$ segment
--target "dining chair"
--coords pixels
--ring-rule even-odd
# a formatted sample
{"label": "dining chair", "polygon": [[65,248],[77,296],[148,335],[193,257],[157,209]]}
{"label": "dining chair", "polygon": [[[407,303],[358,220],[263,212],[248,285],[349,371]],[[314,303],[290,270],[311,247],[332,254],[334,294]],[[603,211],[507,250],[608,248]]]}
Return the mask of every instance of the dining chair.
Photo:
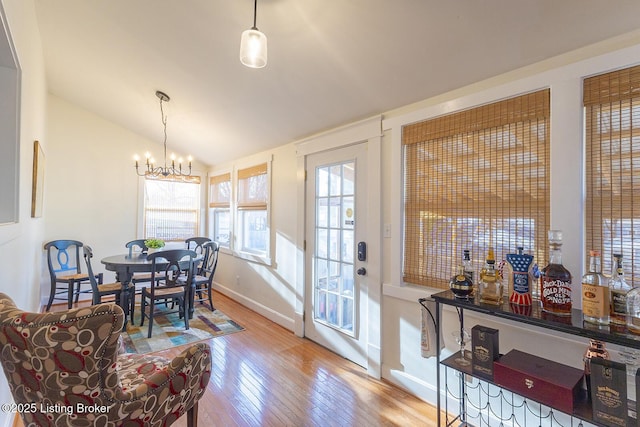
{"label": "dining chair", "polygon": [[[177,302],[178,310],[170,311],[164,310],[163,314],[178,312],[185,322],[185,329],[189,329],[188,315],[187,310],[191,284],[194,272],[194,258],[198,257],[194,251],[183,249],[174,249],[155,252],[148,255],[147,259],[152,261],[152,267],[151,280],[148,287],[143,287],[141,294],[141,321],[140,326],[144,326],[144,319],[149,318],[148,337],[151,339],[153,323],[157,302],[164,301],[167,306],[169,302]],[[164,274],[161,279],[155,280],[160,268],[159,263],[165,264],[160,272]]]}
{"label": "dining chair", "polygon": [[192,344],[175,357],[169,358],[156,354],[130,354],[121,352],[120,340],[125,318],[122,308],[113,302],[49,313],[33,313],[20,310],[8,295],[0,293],[0,342],[4,343],[0,353],[0,359],[11,394],[25,426],[55,427],[60,426],[100,426],[105,427],[132,426],[164,427],[171,425],[186,412],[188,427],[197,426],[198,403],[207,388],[211,374],[211,352],[209,344],[202,342]]}
{"label": "dining chair", "polygon": [[[128,242],[124,245],[129,250],[128,254],[130,257],[136,254],[140,256],[147,256],[148,248],[145,243],[145,239],[137,239]],[[140,272],[134,273],[131,280],[134,286],[141,283],[146,283],[150,282],[151,278],[151,274],[146,272]],[[135,292],[139,294],[139,290],[137,288]],[[162,275],[157,275],[158,279]]]}
{"label": "dining chair", "polygon": [[[50,310],[52,304],[55,299],[62,299],[67,301],[67,308],[71,308],[75,298],[75,302],[78,302],[80,294],[92,292],[92,290],[81,290],[81,285],[86,284],[90,284],[89,275],[81,272],[80,251],[83,246],[82,242],[75,240],[70,240],[66,239],[47,242],[43,247],[47,252],[47,261],[51,285],[50,293],[46,307],[46,311]],[[95,277],[102,282],[102,272]],[[63,293],[66,297],[60,297]]]}
{"label": "dining chair", "polygon": [[219,249],[220,246],[218,242],[214,241],[210,241],[203,244],[205,252],[200,271],[193,276],[193,282],[192,289],[194,292],[193,301],[202,303],[208,300],[211,311],[215,310],[212,299],[212,285],[218,261]]}
{"label": "dining chair", "polygon": [[130,241],[125,244],[125,247],[128,248],[128,256],[132,256],[134,252],[139,252],[142,254],[146,254],[148,250],[147,246],[145,244],[145,239],[136,239],[131,241]]}
{"label": "dining chair", "polygon": [[[134,286],[131,282],[127,286],[123,294],[123,285],[119,282],[104,284],[102,275],[99,280],[94,276],[91,260],[93,257],[93,251],[91,247],[87,245],[83,245],[83,255],[87,268],[87,272],[92,288],[92,304],[94,305],[102,303],[102,297],[107,296],[114,296],[116,304],[122,307],[125,313],[125,321],[127,314],[131,313],[133,316],[134,290]],[[121,296],[124,296],[125,300],[121,300]]]}

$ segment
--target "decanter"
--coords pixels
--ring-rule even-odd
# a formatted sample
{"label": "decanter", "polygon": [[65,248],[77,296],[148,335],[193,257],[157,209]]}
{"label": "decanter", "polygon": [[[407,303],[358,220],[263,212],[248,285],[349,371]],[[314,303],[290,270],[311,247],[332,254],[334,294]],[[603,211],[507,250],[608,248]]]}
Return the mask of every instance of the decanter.
{"label": "decanter", "polygon": [[495,305],[501,305],[503,301],[503,284],[495,267],[495,260],[494,249],[489,247],[485,265],[481,270],[478,284],[479,296],[479,302]]}

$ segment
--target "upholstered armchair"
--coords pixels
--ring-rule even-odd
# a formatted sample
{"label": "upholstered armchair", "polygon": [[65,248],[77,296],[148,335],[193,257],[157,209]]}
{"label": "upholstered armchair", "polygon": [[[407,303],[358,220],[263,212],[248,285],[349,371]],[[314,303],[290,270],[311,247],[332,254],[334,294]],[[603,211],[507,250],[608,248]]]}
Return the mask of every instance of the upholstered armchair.
{"label": "upholstered armchair", "polygon": [[155,355],[121,354],[119,336],[123,326],[124,316],[122,309],[114,302],[56,312],[32,313],[19,310],[7,295],[0,293],[0,360],[25,426],[127,426],[132,425],[169,426],[186,412],[188,426],[197,425],[197,405],[207,386],[211,371],[211,355],[208,343],[196,343],[171,360]]}

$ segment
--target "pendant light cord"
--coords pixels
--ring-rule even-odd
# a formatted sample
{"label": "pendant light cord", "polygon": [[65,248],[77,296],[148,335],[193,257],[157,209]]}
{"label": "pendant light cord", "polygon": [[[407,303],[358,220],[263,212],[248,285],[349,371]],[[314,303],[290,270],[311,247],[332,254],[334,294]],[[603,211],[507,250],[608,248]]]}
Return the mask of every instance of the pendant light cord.
{"label": "pendant light cord", "polygon": [[164,139],[163,143],[164,147],[164,163],[165,169],[167,166],[167,131],[166,127],[167,123],[167,118],[164,114],[163,109],[163,97],[160,97],[161,120],[163,124]]}
{"label": "pendant light cord", "polygon": [[254,17],[253,28],[251,29],[257,30],[256,24],[257,10],[257,0],[255,0],[254,3]]}

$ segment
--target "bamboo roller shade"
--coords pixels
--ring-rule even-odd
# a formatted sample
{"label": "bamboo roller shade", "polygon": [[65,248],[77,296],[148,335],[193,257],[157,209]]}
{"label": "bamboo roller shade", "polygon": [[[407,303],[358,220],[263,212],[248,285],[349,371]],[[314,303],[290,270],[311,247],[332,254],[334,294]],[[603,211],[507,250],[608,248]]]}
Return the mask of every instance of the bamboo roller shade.
{"label": "bamboo roller shade", "polygon": [[[584,82],[586,161],[585,167],[586,187],[586,227],[585,252],[594,249],[602,252],[603,270],[608,273],[612,264],[612,254],[619,253],[624,256],[625,278],[629,284],[640,286],[640,241],[640,138],[640,65],[588,78]],[[634,251],[634,237],[636,241]]]}
{"label": "bamboo roller shade", "polygon": [[472,259],[476,272],[482,267],[489,245],[495,248],[497,258],[513,252],[521,245],[543,265],[547,257],[547,232],[549,224],[549,89],[536,92],[405,126],[402,135],[405,166],[405,245],[403,273],[404,281],[436,287],[446,288],[456,265],[460,263],[463,249],[471,249]]}

